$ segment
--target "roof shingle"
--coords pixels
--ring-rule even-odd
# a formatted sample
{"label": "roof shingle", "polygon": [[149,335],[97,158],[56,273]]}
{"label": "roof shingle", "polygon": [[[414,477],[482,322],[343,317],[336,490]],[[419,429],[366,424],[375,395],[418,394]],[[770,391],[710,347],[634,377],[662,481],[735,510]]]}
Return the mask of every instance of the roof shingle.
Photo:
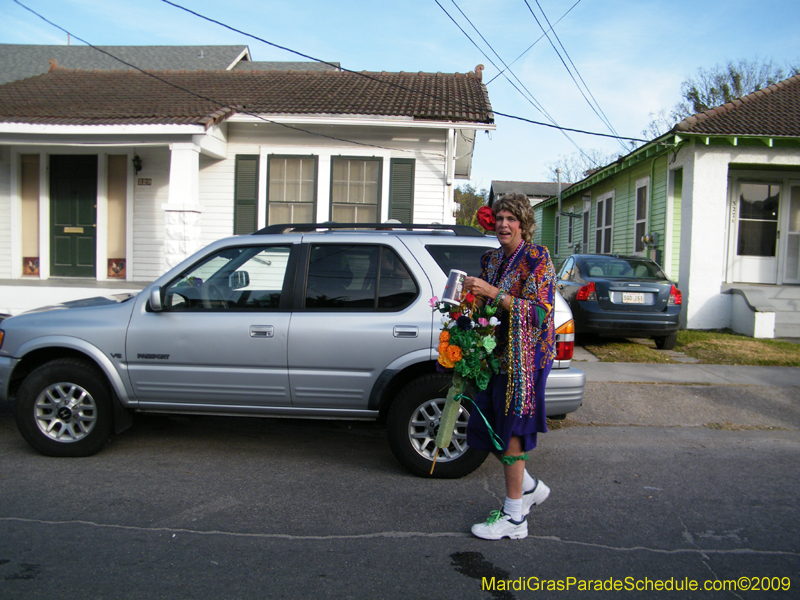
{"label": "roof shingle", "polygon": [[793,137],[800,136],[800,75],[796,75],[788,79],[733,101],[687,118],[676,125],[673,131],[714,135],[745,135],[778,137],[782,136]]}
{"label": "roof shingle", "polygon": [[57,68],[46,74],[0,86],[0,122],[38,124],[207,124],[221,116],[239,113],[266,115],[363,115],[409,117],[420,120],[491,123],[493,118],[487,92],[478,73],[457,74],[427,73],[356,73],[333,71],[148,71],[86,71]]}

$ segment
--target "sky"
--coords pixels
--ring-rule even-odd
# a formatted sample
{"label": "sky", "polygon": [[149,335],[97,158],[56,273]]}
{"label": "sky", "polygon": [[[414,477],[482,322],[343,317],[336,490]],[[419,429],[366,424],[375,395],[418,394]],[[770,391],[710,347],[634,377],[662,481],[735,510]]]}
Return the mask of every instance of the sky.
{"label": "sky", "polygon": [[[483,78],[494,110],[509,115],[589,132],[641,138],[652,114],[679,103],[681,83],[698,72],[732,60],[771,60],[780,65],[800,63],[800,3],[796,0],[728,0],[722,3],[687,0],[411,0],[388,2],[381,0],[225,0],[173,0],[180,5],[259,38],[317,59],[336,62],[354,71],[469,72],[484,64]],[[248,45],[254,61],[294,61],[306,59],[194,16],[161,0],[19,0],[73,35],[94,45]],[[616,139],[555,129],[496,115],[496,131],[478,134],[473,160],[471,185],[488,190],[492,181],[549,181],[548,165],[582,150],[624,154],[630,150]],[[67,44],[67,35],[10,0],[0,0],[0,44]],[[557,36],[543,37],[548,20]]]}

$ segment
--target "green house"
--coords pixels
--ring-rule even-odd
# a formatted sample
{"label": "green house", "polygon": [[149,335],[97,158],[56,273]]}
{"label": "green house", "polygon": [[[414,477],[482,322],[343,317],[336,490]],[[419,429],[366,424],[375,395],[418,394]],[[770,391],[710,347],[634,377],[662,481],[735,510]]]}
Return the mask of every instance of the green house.
{"label": "green house", "polygon": [[730,328],[754,337],[800,337],[800,76],[793,77],[770,87],[681,121],[669,132],[595,172],[536,207],[540,241],[550,249],[557,266],[575,253],[611,253],[648,256],[657,261],[683,292],[683,326],[694,329]]}

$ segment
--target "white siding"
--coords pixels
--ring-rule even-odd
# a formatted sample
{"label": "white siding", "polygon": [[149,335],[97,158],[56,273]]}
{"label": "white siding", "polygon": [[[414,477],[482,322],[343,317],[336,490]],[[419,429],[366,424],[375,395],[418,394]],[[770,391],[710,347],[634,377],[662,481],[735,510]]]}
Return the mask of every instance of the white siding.
{"label": "white siding", "polygon": [[[163,205],[168,202],[170,153],[166,147],[136,149],[143,162],[143,170],[134,177],[133,256],[132,264],[134,281],[152,281],[165,272],[164,248],[165,225]],[[151,179],[151,185],[138,185],[137,179]]]}
{"label": "white siding", "polygon": [[231,156],[226,160],[215,160],[201,155],[200,160],[200,171],[199,200],[202,207],[201,224],[201,248],[212,242],[225,237],[231,236],[233,232],[235,156]]}
{"label": "white siding", "polygon": [[7,147],[0,147],[0,278],[11,278],[11,210],[10,187],[10,149]]}

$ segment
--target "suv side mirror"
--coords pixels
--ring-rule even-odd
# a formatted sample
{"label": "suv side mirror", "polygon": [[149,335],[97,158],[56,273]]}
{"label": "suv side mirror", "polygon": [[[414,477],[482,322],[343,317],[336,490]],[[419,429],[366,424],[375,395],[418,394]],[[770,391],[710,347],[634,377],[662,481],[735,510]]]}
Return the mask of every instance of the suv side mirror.
{"label": "suv side mirror", "polygon": [[161,290],[160,286],[157,286],[151,290],[150,294],[149,303],[151,310],[155,312],[159,312],[163,310],[163,307],[161,294]]}
{"label": "suv side mirror", "polygon": [[250,283],[250,279],[248,271],[234,271],[229,277],[229,288],[232,290],[241,289],[247,287]]}

